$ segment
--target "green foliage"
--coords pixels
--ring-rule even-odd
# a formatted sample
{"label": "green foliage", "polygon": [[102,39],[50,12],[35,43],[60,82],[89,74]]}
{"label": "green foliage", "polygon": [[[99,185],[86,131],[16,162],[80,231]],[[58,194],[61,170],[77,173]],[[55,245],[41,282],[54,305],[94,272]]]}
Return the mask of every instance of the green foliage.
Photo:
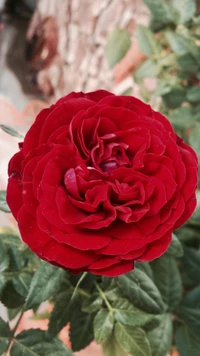
{"label": "green foliage", "polygon": [[186,294],[178,310],[178,314],[179,316],[189,328],[192,333],[199,335],[200,325],[200,284],[199,286],[195,288],[191,291]]}
{"label": "green foliage", "polygon": [[112,306],[115,320],[122,323],[123,324],[131,326],[143,326],[151,321],[154,317],[153,315],[145,313],[135,307],[127,300],[123,298],[122,298],[115,301]]}
{"label": "green foliage", "polygon": [[117,282],[122,294],[130,300],[134,304],[140,309],[150,313],[161,313],[165,307],[160,293],[153,281],[142,271],[138,269],[136,269],[131,272],[125,275],[120,276],[116,278]]}
{"label": "green foliage", "polygon": [[161,47],[159,42],[155,37],[152,31],[148,28],[144,26],[140,25],[139,24],[137,31],[137,33],[138,43],[141,50],[144,54],[151,57],[160,55]]}
{"label": "green foliage", "polygon": [[172,240],[169,247],[168,248],[167,252],[166,254],[170,256],[177,257],[182,257],[184,253],[183,248],[181,243],[175,234],[172,234]]}
{"label": "green foliage", "polygon": [[134,356],[150,356],[152,355],[150,347],[150,345],[144,331],[141,328],[137,327],[132,327],[124,325],[118,322],[117,321],[115,328],[115,336],[119,344],[124,351]]}
{"label": "green foliage", "polygon": [[77,308],[78,312],[74,313],[72,319],[71,317],[70,326],[70,338],[72,345],[73,352],[74,351],[79,351],[83,349],[91,343],[94,338],[93,323],[94,315],[89,313],[89,314],[85,313],[78,309]]}
{"label": "green foliage", "polygon": [[157,76],[160,73],[161,67],[158,61],[152,59],[148,59],[142,63],[140,67],[139,67],[135,73],[135,78],[139,80],[140,79],[142,79],[146,77],[153,77]]}
{"label": "green foliage", "polygon": [[23,331],[14,338],[13,343],[10,354],[12,356],[23,356],[21,355],[31,356],[35,355],[36,356],[71,356],[73,355],[62,342],[57,339],[48,339],[46,333],[39,329],[33,329],[31,330]]}
{"label": "green foliage", "polygon": [[162,296],[163,300],[167,306],[167,311],[172,311],[176,308],[179,303],[181,299],[182,293],[182,283],[180,273],[178,269],[177,263],[174,258],[166,254],[152,262],[151,266],[153,270],[154,280]]}
{"label": "green foliage", "polygon": [[48,299],[53,295],[57,293],[60,286],[65,273],[64,270],[58,268],[47,263],[42,261],[39,268],[35,274],[32,280],[30,287],[29,292],[27,296],[25,308],[30,309],[44,301]]}
{"label": "green foliage", "polygon": [[161,356],[166,355],[169,351],[171,347],[173,334],[173,327],[172,318],[170,314],[164,314],[159,317],[157,317],[159,324],[157,327],[150,331],[149,331],[147,335],[149,340],[153,356]]}
{"label": "green foliage", "polygon": [[9,344],[9,339],[11,335],[11,332],[8,324],[1,318],[0,319],[0,352],[1,356],[7,349]]}
{"label": "green foliage", "polygon": [[105,309],[106,310],[100,310],[97,314],[94,320],[94,331],[95,339],[98,344],[104,343],[109,339],[112,334],[112,332],[114,324],[114,317],[113,312]]}
{"label": "green foliage", "polygon": [[103,352],[104,356],[112,356],[110,355],[117,356],[127,356],[127,354],[121,347],[117,341],[115,336],[114,333],[113,333],[111,337],[104,343],[102,344],[103,348]]}
{"label": "green foliage", "polygon": [[12,136],[20,138],[23,138],[23,136],[16,131],[16,130],[11,127],[7,125],[1,124],[0,127],[2,130]]}
{"label": "green foliage", "polygon": [[177,330],[176,337],[176,342],[178,350],[179,351],[181,356],[191,356],[189,355],[195,356],[199,356],[200,348],[200,339],[199,335],[196,335],[189,330],[186,326],[182,326]]}
{"label": "green foliage", "polygon": [[6,191],[2,190],[0,192],[0,210],[6,213],[9,213],[10,211],[10,210],[7,204],[6,199]]}
{"label": "green foliage", "polygon": [[79,295],[77,294],[72,300],[72,291],[64,291],[58,295],[55,301],[54,309],[53,310],[50,317],[49,327],[48,331],[51,336],[56,336],[69,321],[71,321],[75,311],[77,312],[80,307],[81,299]]}
{"label": "green foliage", "polygon": [[111,68],[122,59],[128,50],[131,44],[130,36],[128,32],[126,30],[122,29],[114,29],[109,33],[106,44],[105,51],[108,62],[108,63]]}

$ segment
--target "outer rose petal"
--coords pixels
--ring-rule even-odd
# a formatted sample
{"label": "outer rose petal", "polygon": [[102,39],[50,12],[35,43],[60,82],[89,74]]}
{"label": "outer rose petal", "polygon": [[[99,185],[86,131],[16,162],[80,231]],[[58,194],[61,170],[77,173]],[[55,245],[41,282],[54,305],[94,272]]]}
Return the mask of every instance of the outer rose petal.
{"label": "outer rose petal", "polygon": [[92,273],[97,275],[101,275],[110,277],[114,277],[130,272],[134,267],[134,262],[132,261],[122,261],[120,262],[115,264],[107,267],[103,269],[90,269],[89,267],[88,271]]}
{"label": "outer rose petal", "polygon": [[20,210],[18,217],[18,221],[21,234],[23,241],[28,244],[31,249],[39,255],[39,257],[47,261],[53,261],[66,268],[80,268],[89,265],[99,258],[93,252],[87,251],[83,253],[79,250],[66,245],[58,243],[45,233],[41,231],[38,227],[36,219],[33,219],[23,206]]}
{"label": "outer rose petal", "polygon": [[56,104],[57,105],[67,101],[72,98],[86,98],[95,102],[99,102],[102,99],[107,96],[114,95],[114,94],[109,92],[105,90],[98,90],[94,92],[90,92],[86,94],[82,92],[73,92],[58,100]]}
{"label": "outer rose petal", "polygon": [[42,127],[46,119],[51,112],[53,110],[50,108],[48,109],[43,109],[37,116],[35,121],[27,133],[24,142],[23,147],[23,151],[24,155],[27,155],[30,151],[32,149],[37,147],[39,140],[39,135],[41,131],[41,127]]}
{"label": "outer rose petal", "polygon": [[137,259],[140,262],[145,262],[153,260],[161,256],[167,249],[172,239],[172,231],[169,231],[159,239],[155,241],[148,245],[147,244],[147,249],[142,256]]}

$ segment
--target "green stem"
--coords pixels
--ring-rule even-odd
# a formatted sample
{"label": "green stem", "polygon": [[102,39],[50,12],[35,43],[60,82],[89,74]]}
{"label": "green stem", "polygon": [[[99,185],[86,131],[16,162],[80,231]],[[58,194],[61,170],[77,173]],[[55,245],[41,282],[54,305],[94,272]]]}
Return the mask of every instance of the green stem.
{"label": "green stem", "polygon": [[[77,292],[88,297],[90,296],[90,293],[86,292],[84,289],[80,288],[78,288],[77,286],[75,287]],[[63,283],[67,285],[68,287],[74,291],[74,288],[69,281],[65,279]]]}
{"label": "green stem", "polygon": [[9,354],[10,348],[14,337],[22,318],[24,313],[24,305],[21,311],[18,319],[12,331],[12,335],[11,335],[7,349],[5,356],[8,356]]}
{"label": "green stem", "polygon": [[73,299],[76,293],[79,286],[83,280],[86,276],[88,272],[84,272],[80,278],[76,286],[75,287],[75,288],[72,295],[71,299]]}
{"label": "green stem", "polygon": [[108,300],[106,297],[105,293],[103,291],[100,287],[95,281],[94,283],[100,295],[104,301],[109,311],[112,312],[113,310],[113,309]]}

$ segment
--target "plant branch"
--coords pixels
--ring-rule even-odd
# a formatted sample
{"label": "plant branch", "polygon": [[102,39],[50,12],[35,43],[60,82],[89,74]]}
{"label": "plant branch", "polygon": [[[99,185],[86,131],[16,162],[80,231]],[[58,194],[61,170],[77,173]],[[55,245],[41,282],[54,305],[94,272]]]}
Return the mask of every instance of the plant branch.
{"label": "plant branch", "polygon": [[19,325],[23,316],[25,309],[24,311],[24,306],[23,306],[18,319],[12,331],[12,336],[11,334],[10,339],[7,350],[5,354],[5,356],[8,356],[9,354],[10,348],[16,332]]}
{"label": "plant branch", "polygon": [[113,309],[108,300],[106,297],[105,293],[103,291],[100,287],[95,281],[94,283],[100,295],[104,301],[106,305],[110,312],[114,311],[113,310]]}

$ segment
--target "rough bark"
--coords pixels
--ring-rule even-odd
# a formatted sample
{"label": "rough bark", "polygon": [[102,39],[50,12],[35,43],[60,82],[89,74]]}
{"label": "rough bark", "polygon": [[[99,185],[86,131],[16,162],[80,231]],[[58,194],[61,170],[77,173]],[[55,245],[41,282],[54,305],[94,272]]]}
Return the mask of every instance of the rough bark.
{"label": "rough bark", "polygon": [[141,23],[146,24],[148,21],[148,12],[142,0],[39,0],[27,33],[27,58],[32,76],[37,85],[44,94],[55,99],[71,91],[89,91],[101,88],[109,90],[114,90],[114,72],[109,69],[105,56],[104,49],[107,36],[112,29],[117,27],[127,29],[134,40],[136,24]]}

